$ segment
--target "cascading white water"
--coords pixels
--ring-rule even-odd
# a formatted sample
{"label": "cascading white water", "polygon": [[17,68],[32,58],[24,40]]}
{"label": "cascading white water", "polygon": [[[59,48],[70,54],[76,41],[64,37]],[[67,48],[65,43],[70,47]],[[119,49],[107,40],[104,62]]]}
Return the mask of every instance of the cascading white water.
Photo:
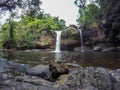
{"label": "cascading white water", "polygon": [[61,42],[61,35],[62,31],[55,31],[56,35],[57,35],[56,39],[56,43],[55,52],[60,52]]}
{"label": "cascading white water", "polygon": [[80,34],[81,44],[81,52],[84,52],[83,42],[82,31],[81,29],[78,29]]}

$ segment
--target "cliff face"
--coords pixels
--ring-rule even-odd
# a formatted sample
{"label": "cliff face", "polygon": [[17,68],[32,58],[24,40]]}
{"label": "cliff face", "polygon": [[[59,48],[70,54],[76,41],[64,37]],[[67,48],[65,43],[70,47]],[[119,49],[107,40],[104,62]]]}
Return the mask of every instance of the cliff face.
{"label": "cliff face", "polygon": [[119,45],[118,44],[120,45],[119,41],[120,43],[120,0],[115,1],[117,0],[103,0],[102,4],[101,2],[101,7],[104,9],[102,13],[101,12],[103,21],[103,26],[105,29],[105,33],[107,39],[108,37],[109,42],[110,42],[115,45]]}
{"label": "cliff face", "polygon": [[[107,47],[115,47],[120,46],[120,0],[100,0],[100,10],[101,8],[99,19],[100,17],[100,22],[98,26],[99,27],[93,28],[86,27],[88,26],[86,24],[85,28],[84,26],[82,31],[83,35],[83,40],[84,46],[87,46],[92,48],[92,50],[94,46],[100,46],[98,45],[102,43],[102,48],[104,45],[105,49]],[[71,51],[77,48],[78,49],[80,49],[81,44],[80,41],[80,35],[78,31],[76,30],[67,30],[65,33],[63,30],[62,34],[61,43],[61,49],[64,50],[69,50]],[[49,48],[54,50],[56,41],[56,35],[55,33],[50,31],[51,30],[44,30],[42,31],[38,32],[35,44],[36,45],[35,48],[46,49],[48,49]],[[9,42],[5,43],[10,47],[13,47],[13,45],[11,46],[9,46]]]}
{"label": "cliff face", "polygon": [[[76,30],[70,29],[72,30],[63,31],[65,30],[62,31],[61,36],[61,50],[65,51],[65,50],[69,51],[73,51],[75,47],[80,47],[80,35],[78,31]],[[55,49],[56,41],[56,37],[57,37],[55,32],[51,30],[46,30],[39,32],[37,37],[36,40],[36,48],[43,49],[53,49],[54,50]]]}
{"label": "cliff face", "polygon": [[79,30],[78,32],[76,28],[76,30],[72,29],[70,30],[65,31],[62,33],[61,44],[61,49],[64,50],[70,51],[74,50],[75,47],[80,47],[80,37]]}
{"label": "cliff face", "polygon": [[83,30],[84,36],[83,34],[84,40],[84,44],[87,45],[85,44],[93,46],[100,43],[104,43],[105,45],[106,46],[115,47],[120,45],[120,0],[100,0],[100,15],[99,17],[100,21],[98,27],[94,28],[89,28],[91,27],[86,26],[82,29],[85,29]]}
{"label": "cliff face", "polygon": [[51,32],[53,31],[48,30],[44,30],[44,31],[39,32],[36,39],[36,48],[45,49],[49,48],[52,49],[55,47],[55,33]]}

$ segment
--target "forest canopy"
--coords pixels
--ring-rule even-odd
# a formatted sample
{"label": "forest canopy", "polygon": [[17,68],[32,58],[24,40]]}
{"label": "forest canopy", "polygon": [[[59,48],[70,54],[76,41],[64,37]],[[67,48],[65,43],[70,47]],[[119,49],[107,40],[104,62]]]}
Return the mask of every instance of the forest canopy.
{"label": "forest canopy", "polygon": [[[8,20],[7,18],[7,23],[6,23],[3,25],[2,25],[0,33],[0,37],[3,37],[0,40],[0,45],[1,47],[5,46],[9,48],[21,46],[22,47],[28,46],[27,47],[31,46],[34,47],[35,45],[35,40],[37,36],[38,32],[40,32],[42,30],[60,30],[64,29],[65,25],[65,21],[63,19],[59,19],[59,17],[52,17],[51,15],[47,14],[46,15],[40,7],[42,3],[40,0],[4,0],[0,2],[0,5],[1,11],[8,11],[10,12],[10,16]],[[20,11],[21,9],[22,11],[20,17],[16,17],[17,15],[17,11],[15,11],[18,7]],[[20,21],[15,21],[14,19],[17,18],[17,19],[21,18]]]}
{"label": "forest canopy", "polygon": [[[83,27],[96,28],[102,31],[103,29],[106,35],[106,38],[109,38],[109,42],[110,41],[114,43],[118,43],[120,39],[120,11],[119,13],[120,7],[120,0],[94,0],[75,0],[74,4],[79,8],[78,14],[79,12],[79,16],[77,20],[78,24]],[[89,1],[89,3],[87,2]]]}

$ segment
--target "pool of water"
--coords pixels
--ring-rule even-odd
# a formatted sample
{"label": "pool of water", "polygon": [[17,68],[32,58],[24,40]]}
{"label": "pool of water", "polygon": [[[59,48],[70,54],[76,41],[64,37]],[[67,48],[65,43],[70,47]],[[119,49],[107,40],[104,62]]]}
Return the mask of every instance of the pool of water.
{"label": "pool of water", "polygon": [[82,53],[78,52],[57,52],[59,53],[55,52],[45,51],[34,50],[28,51],[30,50],[26,51],[13,51],[5,50],[1,50],[0,53],[0,58],[4,58],[9,60],[13,60],[17,62],[22,63],[28,64],[32,66],[34,66],[40,64],[49,64],[50,62],[50,61],[54,60],[58,61],[61,60],[70,65],[78,66],[82,66],[86,67],[88,66],[103,67],[111,69],[115,69],[120,68],[120,52],[86,52]]}

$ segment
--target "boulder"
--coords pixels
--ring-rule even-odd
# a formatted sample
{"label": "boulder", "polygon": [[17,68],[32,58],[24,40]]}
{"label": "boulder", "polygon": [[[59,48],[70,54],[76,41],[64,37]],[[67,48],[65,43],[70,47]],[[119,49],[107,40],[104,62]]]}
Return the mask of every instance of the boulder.
{"label": "boulder", "polygon": [[74,51],[80,51],[80,47],[76,47],[75,46]]}
{"label": "boulder", "polygon": [[103,49],[99,46],[96,46],[92,49],[97,52],[102,50]]}
{"label": "boulder", "polygon": [[120,46],[117,46],[118,51],[120,51]]}
{"label": "boulder", "polygon": [[78,29],[70,29],[72,30],[67,30],[64,32],[62,32],[61,43],[61,49],[63,50],[70,51],[74,51],[74,47],[75,48],[80,46],[80,35],[78,31],[76,30]]}
{"label": "boulder", "polygon": [[74,90],[74,88],[80,87],[78,88],[81,90],[90,90],[88,89],[92,90],[93,87],[94,89],[95,90],[112,90],[112,86],[111,77],[107,69],[102,68],[100,67],[96,68],[92,67],[88,67],[84,68],[82,67],[77,70],[76,71],[76,72],[71,74],[68,78],[68,81],[66,83],[68,86]]}
{"label": "boulder", "polygon": [[[39,65],[32,68],[29,70],[38,70],[38,74],[39,72],[39,70],[45,72],[45,71],[50,69],[52,71],[57,71],[55,74],[55,72],[52,74],[56,75],[56,73],[60,72],[65,75],[60,75],[56,81],[55,82],[51,82],[47,80],[41,78],[37,76],[17,76],[11,80],[12,79],[9,79],[7,74],[0,74],[0,80],[3,80],[1,81],[0,82],[0,90],[120,90],[120,69],[114,70],[109,70],[105,68],[99,67],[78,67],[77,69],[73,69],[73,72],[72,72],[68,74],[64,74],[64,68],[67,66],[63,66],[66,64],[60,64],[63,62],[52,62],[51,64],[52,68],[49,68],[49,66],[43,65]],[[42,70],[43,69],[45,70]]]}
{"label": "boulder", "polygon": [[114,70],[110,73],[113,78],[117,81],[120,81],[120,69],[116,69],[118,70]]}
{"label": "boulder", "polygon": [[41,30],[41,31],[36,34],[38,34],[36,39],[36,43],[35,44],[36,48],[42,49],[46,49],[50,48],[53,49],[55,44],[55,36],[53,32],[49,30]]}
{"label": "boulder", "polygon": [[26,72],[29,67],[29,65],[25,64],[15,63],[17,62],[6,60],[8,59],[0,59],[0,73],[13,72],[11,71],[22,73],[26,73]]}
{"label": "boulder", "polygon": [[68,74],[69,70],[68,71],[68,66],[63,62],[58,61],[60,62],[51,61],[50,65],[49,63],[49,68],[51,72],[51,77],[53,81],[57,79],[60,75],[64,74]]}
{"label": "boulder", "polygon": [[7,83],[9,84],[6,83],[2,86],[1,86],[0,90],[59,90],[59,88],[56,88],[49,84],[40,83],[42,84],[37,83],[25,82],[11,81],[13,82]]}
{"label": "boulder", "polygon": [[104,48],[106,49],[102,50],[103,52],[108,51],[117,51],[117,48],[115,47],[107,47],[109,48]]}
{"label": "boulder", "polygon": [[27,70],[27,75],[33,76],[37,76],[45,79],[49,79],[51,74],[50,69],[49,71],[49,66],[47,65],[38,65],[36,66],[31,68]]}
{"label": "boulder", "polygon": [[110,73],[112,77],[112,81],[114,90],[119,90],[120,88],[120,69],[116,69],[118,70],[114,70]]}
{"label": "boulder", "polygon": [[4,80],[3,76],[0,72],[0,82]]}

